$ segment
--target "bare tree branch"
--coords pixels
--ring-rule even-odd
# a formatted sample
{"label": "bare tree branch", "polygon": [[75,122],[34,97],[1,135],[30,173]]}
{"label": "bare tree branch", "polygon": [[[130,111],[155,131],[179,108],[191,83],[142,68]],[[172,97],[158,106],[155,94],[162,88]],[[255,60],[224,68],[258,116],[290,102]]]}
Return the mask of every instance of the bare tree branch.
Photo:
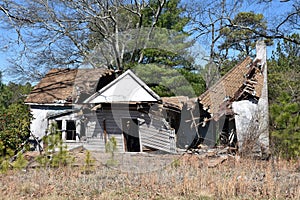
{"label": "bare tree branch", "polygon": [[[156,5],[150,6],[150,1],[142,0],[134,0],[130,1],[118,0],[94,0],[88,1],[84,0],[70,1],[58,0],[54,1],[34,0],[15,1],[13,0],[3,0],[0,6],[0,17],[2,13],[3,27],[13,27],[19,36],[18,41],[23,41],[16,49],[24,48],[22,55],[15,57],[14,61],[16,64],[13,68],[20,68],[17,71],[27,74],[33,69],[32,66],[41,71],[46,68],[63,67],[76,67],[83,63],[89,63],[95,67],[102,66],[113,67],[118,69],[122,69],[124,56],[128,51],[128,42],[124,37],[128,37],[128,33],[135,33],[131,40],[136,40],[135,48],[141,49],[141,40],[144,45],[142,48],[146,48],[147,39],[149,40],[163,8],[167,0],[158,0]],[[146,8],[152,9],[153,15],[153,20],[146,35],[142,26],[143,22],[143,9]],[[144,31],[140,36],[136,33],[140,29]],[[96,59],[95,52],[102,58]],[[131,51],[134,45],[130,45]],[[27,65],[23,60],[27,60]],[[132,29],[138,29],[133,32]],[[107,48],[101,50],[98,48]],[[142,39],[139,37],[146,37]]]}

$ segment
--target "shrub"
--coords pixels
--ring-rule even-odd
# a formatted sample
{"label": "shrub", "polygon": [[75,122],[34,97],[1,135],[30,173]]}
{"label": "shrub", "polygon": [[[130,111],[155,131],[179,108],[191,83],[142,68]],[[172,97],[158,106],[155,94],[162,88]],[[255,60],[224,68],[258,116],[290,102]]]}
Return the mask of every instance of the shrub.
{"label": "shrub", "polygon": [[43,137],[44,147],[45,145],[44,154],[40,155],[37,160],[40,164],[45,167],[49,166],[54,167],[58,167],[65,166],[72,163],[74,159],[70,156],[67,150],[67,145],[63,144],[62,138],[61,137],[61,133],[58,129],[56,124],[51,124],[50,128],[49,129],[50,134],[46,136]]}

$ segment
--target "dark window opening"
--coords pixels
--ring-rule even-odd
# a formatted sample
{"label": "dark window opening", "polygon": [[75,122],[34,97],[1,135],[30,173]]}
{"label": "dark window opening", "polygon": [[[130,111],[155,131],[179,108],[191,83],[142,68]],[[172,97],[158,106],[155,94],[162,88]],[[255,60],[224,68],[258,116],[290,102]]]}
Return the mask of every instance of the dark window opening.
{"label": "dark window opening", "polygon": [[56,120],[57,129],[60,131],[62,131],[62,120]]}
{"label": "dark window opening", "polygon": [[74,120],[68,120],[66,126],[66,140],[76,140],[76,125]]}

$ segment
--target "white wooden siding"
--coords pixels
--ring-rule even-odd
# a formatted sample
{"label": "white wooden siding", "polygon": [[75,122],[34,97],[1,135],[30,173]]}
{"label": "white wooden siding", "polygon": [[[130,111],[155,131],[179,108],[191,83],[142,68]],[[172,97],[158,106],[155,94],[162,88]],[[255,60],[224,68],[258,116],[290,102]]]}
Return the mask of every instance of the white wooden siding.
{"label": "white wooden siding", "polygon": [[139,133],[140,137],[141,145],[168,152],[172,153],[176,153],[176,142],[175,131],[166,126],[161,117],[157,117],[149,116],[145,117],[147,114],[134,110],[124,109],[113,109],[113,113],[110,109],[103,109],[94,116],[89,118],[89,124],[86,131],[87,141],[85,145],[87,149],[97,150],[101,151],[105,151],[105,142],[104,134],[103,121],[105,120],[107,136],[107,140],[112,137],[115,137],[117,144],[117,152],[124,152],[124,144],[122,128],[122,119],[127,118],[138,119],[139,123]]}

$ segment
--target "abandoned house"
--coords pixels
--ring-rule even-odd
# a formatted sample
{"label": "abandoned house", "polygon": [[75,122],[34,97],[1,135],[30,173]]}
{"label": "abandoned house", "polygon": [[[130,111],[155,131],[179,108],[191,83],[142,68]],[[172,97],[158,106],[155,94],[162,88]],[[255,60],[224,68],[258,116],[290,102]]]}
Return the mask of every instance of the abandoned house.
{"label": "abandoned house", "polygon": [[[162,109],[161,98],[154,92],[130,70],[127,71],[103,88],[87,99],[84,103],[95,104],[94,109],[99,123],[98,125],[98,130],[94,132],[100,139],[100,149],[103,149],[106,142],[109,138],[114,137],[116,139],[119,151],[132,152],[141,152],[150,149],[154,149],[174,153],[176,152],[176,143],[175,132],[169,125],[162,114]],[[90,121],[88,115],[86,115],[88,121]]]}
{"label": "abandoned house", "polygon": [[54,69],[49,72],[32,91],[25,101],[30,107],[34,118],[31,124],[31,131],[36,137],[41,138],[46,135],[50,125],[54,123],[61,132],[63,141],[71,148],[81,145],[91,150],[105,151],[105,145],[113,136],[116,140],[118,152],[140,152],[150,150],[159,150],[167,152],[176,153],[178,148],[185,149],[196,148],[203,143],[209,146],[219,144],[237,147],[241,150],[248,148],[261,153],[267,152],[269,147],[268,122],[267,66],[266,61],[266,47],[263,42],[257,42],[257,54],[254,60],[248,57],[233,68],[204,93],[198,97],[190,98],[184,96],[168,97],[160,97],[148,87],[145,83],[129,70],[118,76],[113,71],[106,69],[81,70],[77,69]]}

